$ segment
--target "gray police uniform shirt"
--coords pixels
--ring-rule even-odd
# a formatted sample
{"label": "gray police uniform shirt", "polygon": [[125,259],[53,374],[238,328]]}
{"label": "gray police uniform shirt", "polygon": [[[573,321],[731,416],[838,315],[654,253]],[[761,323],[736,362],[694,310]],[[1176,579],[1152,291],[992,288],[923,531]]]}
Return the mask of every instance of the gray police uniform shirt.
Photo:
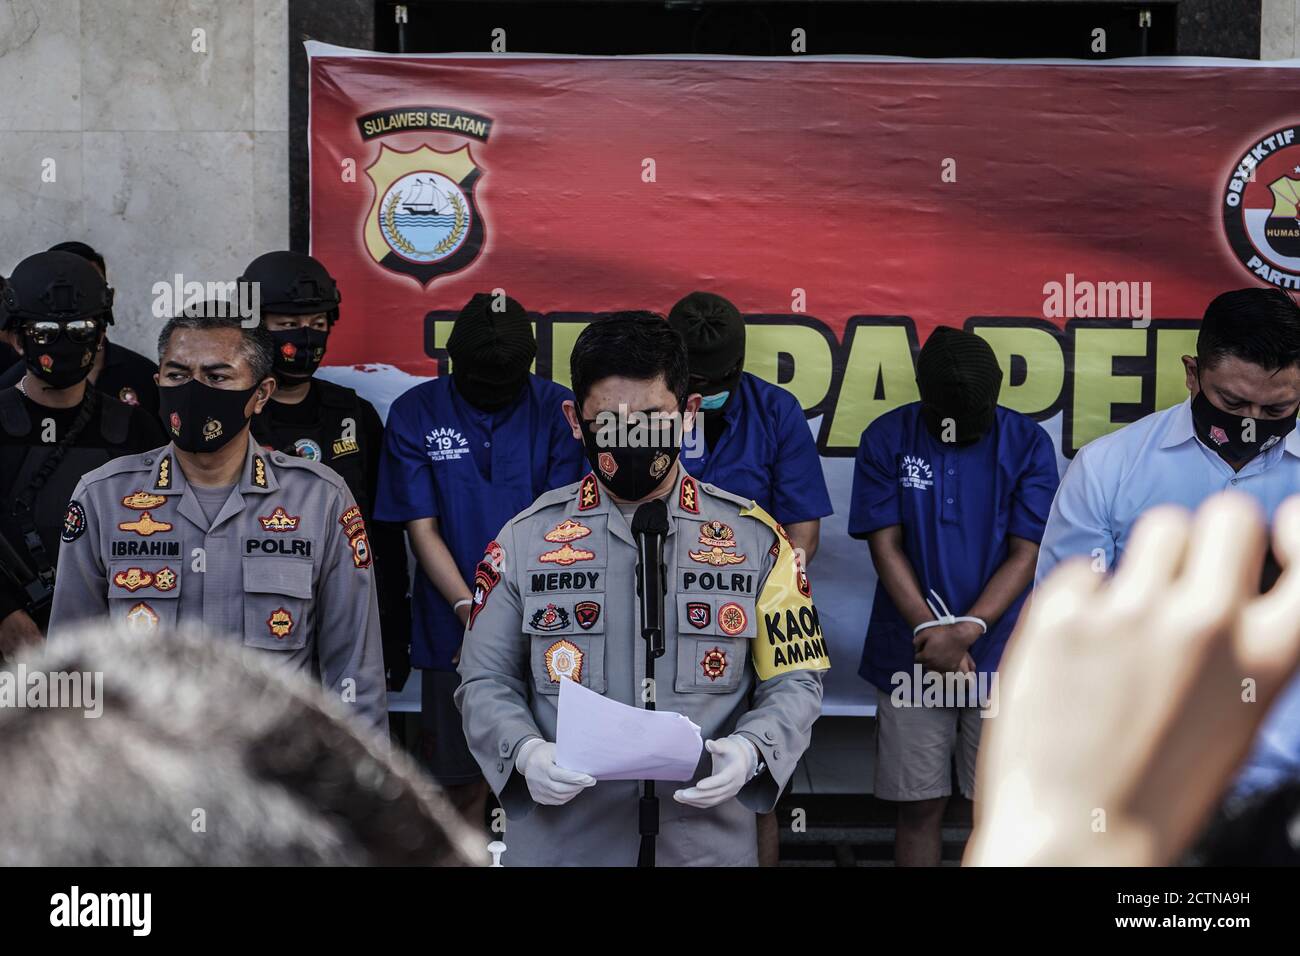
{"label": "gray police uniform shirt", "polygon": [[[560,679],[567,678],[620,703],[642,707],[645,664],[635,591],[636,549],[628,520],[590,473],[581,481],[546,493],[504,527],[476,569],[474,600],[461,654],[457,698],[469,747],[507,813],[505,865],[635,865],[639,849],[637,781],[601,781],[558,808],[536,805],[514,763],[519,746],[530,737],[556,740]],[[663,555],[669,578],[665,606],[665,654],[655,662],[656,708],[682,713],[699,725],[706,741],[739,732],[756,746],[765,768],[726,804],[703,810],[677,804],[671,794],[712,773],[712,756],[704,750],[692,781],[660,784],[659,865],[756,865],[756,812],[771,811],[806,748],[821,705],[822,673],[830,663],[807,579],[782,528],[753,502],[698,482],[682,470],[668,500],[670,525]]]}
{"label": "gray police uniform shirt", "polygon": [[313,674],[316,656],[321,684],[364,722],[386,735],[386,693],[377,604],[368,538],[362,516],[343,479],[322,464],[261,449],[250,437],[242,473],[230,496],[209,523],[170,446],[117,459],[84,475],[72,495],[65,521],[49,630],[51,640],[78,625],[106,618],[144,632],[186,624],[235,641],[293,670]]}

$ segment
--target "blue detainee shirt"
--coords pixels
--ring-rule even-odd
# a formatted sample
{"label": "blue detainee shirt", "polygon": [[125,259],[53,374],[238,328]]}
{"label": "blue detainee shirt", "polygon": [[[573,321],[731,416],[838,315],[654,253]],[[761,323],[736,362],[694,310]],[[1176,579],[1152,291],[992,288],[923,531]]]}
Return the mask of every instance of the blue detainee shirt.
{"label": "blue detainee shirt", "polygon": [[[954,615],[966,615],[1009,553],[1008,535],[1039,543],[1058,481],[1055,452],[1048,434],[1029,417],[998,405],[992,431],[966,448],[934,439],[926,427],[917,401],[880,416],[862,434],[857,454],[848,529],[856,538],[893,525],[902,525],[903,546],[925,598],[933,588]],[[890,677],[899,672],[911,674],[915,659],[912,631],[878,580],[859,674],[886,694],[894,689]],[[987,622],[989,629],[968,650],[980,673],[995,671],[1028,591],[1028,587],[998,620]]]}
{"label": "blue detainee shirt", "polygon": [[[573,394],[561,385],[532,375],[520,400],[499,412],[483,412],[466,403],[445,375],[413,387],[396,400],[389,411],[380,466],[374,518],[398,523],[432,516],[466,583],[472,584],[475,569],[487,545],[503,526],[544,492],[578,480],[586,469],[582,443],[573,437],[561,407]],[[462,641],[463,628],[453,610],[424,572],[417,570],[413,587],[412,665],[420,669],[455,670],[452,660]]]}
{"label": "blue detainee shirt", "polygon": [[[743,372],[735,395],[722,414],[727,425],[714,448],[705,449],[701,425],[684,441],[683,460],[689,472],[699,480],[754,501],[782,525],[823,518],[834,513],[817,448],[801,406],[791,393],[751,374]],[[717,414],[702,410],[701,415]]]}

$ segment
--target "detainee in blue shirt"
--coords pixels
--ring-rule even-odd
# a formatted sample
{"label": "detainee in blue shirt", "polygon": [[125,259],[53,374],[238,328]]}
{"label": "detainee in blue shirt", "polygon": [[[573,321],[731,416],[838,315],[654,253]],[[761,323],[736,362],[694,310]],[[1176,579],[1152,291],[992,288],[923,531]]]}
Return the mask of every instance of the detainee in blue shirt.
{"label": "detainee in blue shirt", "polygon": [[695,428],[684,444],[683,456],[696,479],[751,499],[782,524],[795,546],[803,549],[806,565],[818,549],[820,519],[834,513],[816,444],[801,405],[789,391],[743,371],[746,339],[745,326],[738,310],[727,298],[699,291],[681,299],[669,312],[668,321],[687,342],[690,366],[690,388],[704,396]]}
{"label": "detainee in blue shirt", "polygon": [[[787,390],[743,371],[746,340],[745,322],[736,306],[721,295],[696,291],[680,299],[668,313],[668,322],[686,341],[690,368],[689,390],[704,396],[692,433],[684,438],[682,457],[691,474],[699,480],[754,501],[783,526],[806,568],[818,548],[821,519],[834,513],[816,444],[799,401]],[[759,865],[776,866],[779,862],[779,832],[774,812],[758,817]]]}
{"label": "detainee in blue shirt", "polygon": [[[1035,579],[1040,583],[1061,560],[1081,555],[1101,570],[1111,570],[1121,559],[1138,517],[1147,509],[1166,503],[1193,509],[1215,493],[1234,490],[1254,496],[1270,519],[1283,500],[1300,490],[1300,436],[1294,431],[1300,402],[1300,308],[1280,289],[1249,288],[1221,294],[1207,308],[1197,337],[1197,356],[1182,356],[1190,399],[1154,413],[1086,445],[1076,454],[1062,481],[1045,533]],[[1300,689],[1294,683],[1287,697],[1293,702],[1272,712],[1234,790],[1238,794],[1300,775],[1300,725],[1286,716],[1297,712],[1295,701]],[[1255,706],[1269,706],[1279,689],[1258,687]]]}
{"label": "detainee in blue shirt", "polygon": [[412,666],[422,671],[421,758],[473,828],[483,825],[487,786],[465,742],[460,715],[452,697],[460,681],[456,670],[463,634],[476,597],[472,585],[475,568],[497,531],[544,492],[580,479],[584,465],[583,445],[573,437],[563,415],[562,402],[573,397],[569,389],[529,373],[537,344],[525,310],[515,299],[483,293],[474,295],[458,316],[446,347],[452,363],[451,373],[413,387],[396,400],[389,410],[374,513],[379,520],[404,523],[419,567],[413,586]]}
{"label": "detainee in blue shirt", "polygon": [[1039,545],[1058,478],[1055,453],[1048,434],[1029,417],[997,405],[1003,373],[990,346],[977,335],[944,326],[936,328],[918,354],[916,376],[921,399],[880,416],[862,434],[857,455],[848,528],[851,536],[868,540],[878,580],[859,673],[878,689],[874,796],[899,803],[894,859],[897,865],[938,865],[942,857],[941,821],[950,795],[954,752],[961,795],[974,800],[974,771],[982,724],[981,709],[989,704],[993,676],[1031,584]]}

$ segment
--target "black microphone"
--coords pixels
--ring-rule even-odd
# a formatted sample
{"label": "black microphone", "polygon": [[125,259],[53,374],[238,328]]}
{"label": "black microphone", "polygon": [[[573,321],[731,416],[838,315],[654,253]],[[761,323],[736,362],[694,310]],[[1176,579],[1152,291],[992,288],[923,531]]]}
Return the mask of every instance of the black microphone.
{"label": "black microphone", "polygon": [[655,657],[662,656],[665,650],[664,635],[664,602],[666,583],[663,556],[664,543],[669,528],[667,507],[663,499],[656,499],[640,505],[634,514],[631,529],[636,544],[638,557],[636,577],[642,635],[649,643],[648,652]]}

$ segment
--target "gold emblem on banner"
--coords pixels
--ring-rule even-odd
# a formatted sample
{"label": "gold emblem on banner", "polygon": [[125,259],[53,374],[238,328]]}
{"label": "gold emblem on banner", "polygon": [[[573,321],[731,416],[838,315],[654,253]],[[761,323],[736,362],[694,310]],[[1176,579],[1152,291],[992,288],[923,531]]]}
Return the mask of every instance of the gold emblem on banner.
{"label": "gold emblem on banner", "polygon": [[424,286],[435,278],[467,267],[477,256],[484,241],[484,225],[474,202],[474,188],[481,173],[466,145],[452,152],[441,152],[424,145],[405,153],[381,144],[378,158],[365,170],[376,190],[362,230],[367,250],[376,263],[387,269],[412,276]]}

